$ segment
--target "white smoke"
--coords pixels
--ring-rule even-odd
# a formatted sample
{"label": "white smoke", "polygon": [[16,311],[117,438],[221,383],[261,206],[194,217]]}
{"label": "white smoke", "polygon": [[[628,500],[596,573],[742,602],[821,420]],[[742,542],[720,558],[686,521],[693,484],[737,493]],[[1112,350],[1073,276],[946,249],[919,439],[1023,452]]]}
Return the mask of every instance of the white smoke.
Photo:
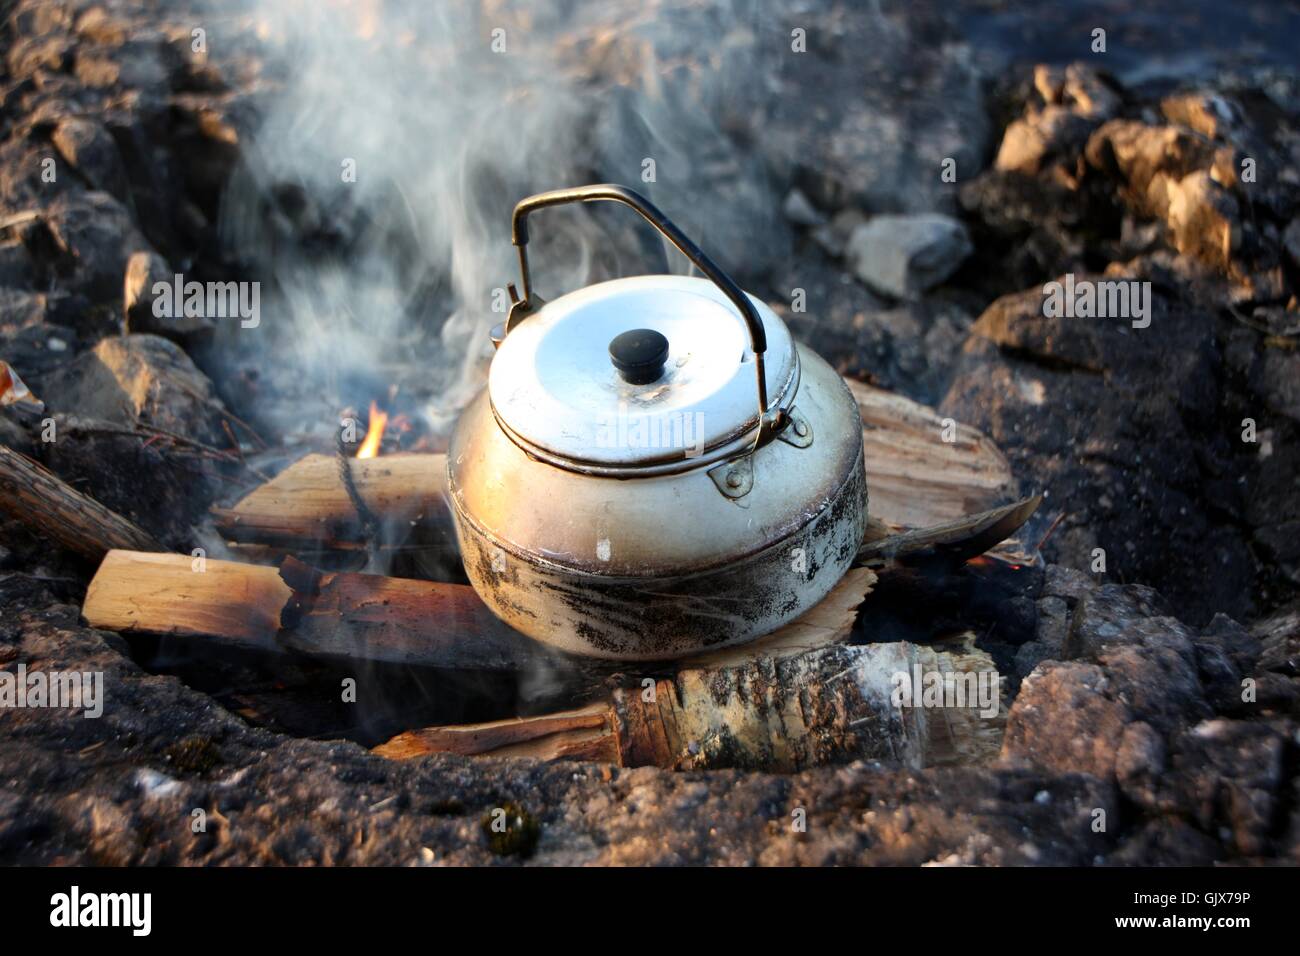
{"label": "white smoke", "polygon": [[[644,191],[722,263],[744,267],[746,243],[769,242],[784,229],[762,163],[722,131],[741,122],[728,112],[743,102],[759,65],[735,62],[728,40],[756,17],[729,4],[654,3],[469,3],[456,0],[260,0],[239,25],[256,33],[265,81],[257,96],[258,121],[243,143],[244,162],[223,202],[222,231],[226,247],[270,274],[279,300],[263,308],[265,329],[255,348],[274,353],[328,390],[352,374],[391,368],[422,376],[430,391],[430,418],[444,426],[480,384],[500,288],[517,277],[517,261],[508,236],[512,204],[535,191],[607,179]],[[685,268],[684,259],[666,255],[631,211],[585,209],[548,210],[534,224],[534,268],[540,293],[548,298],[608,275]],[[655,182],[644,181],[650,159]]]}

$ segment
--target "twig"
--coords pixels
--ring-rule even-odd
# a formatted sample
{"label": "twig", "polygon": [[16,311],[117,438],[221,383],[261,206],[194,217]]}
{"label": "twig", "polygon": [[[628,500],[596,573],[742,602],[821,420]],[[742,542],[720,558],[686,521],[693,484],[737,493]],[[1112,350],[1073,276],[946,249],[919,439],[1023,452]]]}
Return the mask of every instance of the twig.
{"label": "twig", "polygon": [[204,403],[211,407],[226,419],[232,421],[247,431],[248,435],[259,448],[264,450],[267,446],[265,442],[254,428],[244,420],[232,412],[222,403],[217,399],[201,394],[180,381],[174,381],[173,384],[196,400]]}
{"label": "twig", "polygon": [[1035,547],[1035,551],[1041,551],[1044,545],[1065,517],[1066,514],[1063,510],[1053,521],[1046,531],[1042,536]]}

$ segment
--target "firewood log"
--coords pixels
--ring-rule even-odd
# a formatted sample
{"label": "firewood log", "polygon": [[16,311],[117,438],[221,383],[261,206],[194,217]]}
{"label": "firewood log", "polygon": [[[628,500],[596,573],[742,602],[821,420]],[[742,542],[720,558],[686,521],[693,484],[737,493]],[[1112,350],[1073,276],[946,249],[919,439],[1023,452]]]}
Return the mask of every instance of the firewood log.
{"label": "firewood log", "polygon": [[460,669],[519,670],[556,657],[550,651],[509,629],[492,615],[469,586],[351,573],[318,573],[299,563],[278,568],[180,555],[110,551],[89,586],[82,613],[90,626],[126,633],[182,636],[249,649],[273,652],[296,652],[318,657]]}
{"label": "firewood log", "polygon": [[[366,546],[362,523],[341,476],[338,456],[314,454],[304,457],[230,507],[212,509],[217,529],[231,541],[275,546],[291,550],[354,549]],[[367,507],[384,525],[375,545],[384,548],[411,547],[456,547],[446,492],[446,457],[441,454],[397,454],[367,459],[350,459],[348,463],[356,490]]]}
{"label": "firewood log", "polygon": [[0,444],[0,510],[28,527],[36,534],[96,561],[113,549],[127,549],[139,551],[161,551],[165,550],[152,536],[128,520],[63,481],[43,466]]}
{"label": "firewood log", "polygon": [[845,380],[858,405],[862,420],[870,516],[892,526],[911,528],[934,526],[991,508],[1017,494],[1016,483],[1006,459],[992,441],[972,427],[947,419],[931,408],[893,393],[850,380]]}

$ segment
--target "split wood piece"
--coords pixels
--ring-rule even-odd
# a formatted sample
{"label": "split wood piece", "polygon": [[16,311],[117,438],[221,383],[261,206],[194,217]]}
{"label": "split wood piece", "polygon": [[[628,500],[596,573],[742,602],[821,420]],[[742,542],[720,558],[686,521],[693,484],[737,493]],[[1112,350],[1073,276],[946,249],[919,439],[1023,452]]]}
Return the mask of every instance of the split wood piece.
{"label": "split wood piece", "polygon": [[0,510],[25,525],[39,536],[51,539],[66,548],[97,561],[112,549],[127,549],[139,551],[160,551],[165,550],[152,536],[128,520],[63,481],[43,466],[6,446],[0,445]]}
{"label": "split wood piece", "polygon": [[613,708],[607,701],[577,709],[531,718],[503,720],[472,725],[436,727],[402,733],[374,749],[375,754],[398,760],[414,758],[440,752],[464,755],[522,756],[556,759],[586,760],[615,764],[622,764]]}
{"label": "split wood piece", "polygon": [[[366,547],[361,521],[340,475],[340,459],[333,455],[311,454],[302,458],[228,508],[213,508],[216,527],[229,541],[266,545],[299,551],[318,549],[348,550]],[[378,547],[400,547],[412,544],[456,548],[447,495],[446,456],[442,454],[397,454],[366,459],[347,460],[356,490],[371,513],[383,524]]]}
{"label": "split wood piece", "polygon": [[851,380],[845,380],[858,405],[863,424],[864,452],[871,517],[892,526],[918,528],[937,525],[985,511],[1019,493],[1008,462],[993,442],[973,427],[947,420],[933,409],[902,396]]}
{"label": "split wood piece", "polygon": [[319,657],[454,669],[519,670],[559,657],[500,623],[468,586],[354,573],[318,573],[300,563],[286,563],[284,569],[209,559],[200,567],[191,556],[112,551],[105,557],[88,590],[82,614],[90,626],[127,633],[204,638],[216,643],[272,652],[291,651]]}
{"label": "split wood piece", "polygon": [[443,668],[517,671],[559,656],[503,624],[485,605],[471,586],[350,572],[320,573],[290,558],[281,567],[282,576],[295,592],[281,615],[280,642],[289,649],[316,656]]}

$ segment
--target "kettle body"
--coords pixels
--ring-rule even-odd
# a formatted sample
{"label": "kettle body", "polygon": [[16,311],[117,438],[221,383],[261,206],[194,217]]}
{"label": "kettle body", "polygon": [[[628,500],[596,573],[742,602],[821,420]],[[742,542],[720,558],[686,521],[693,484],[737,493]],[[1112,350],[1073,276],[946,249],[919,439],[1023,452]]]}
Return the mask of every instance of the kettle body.
{"label": "kettle body", "polygon": [[[517,631],[569,653],[628,661],[678,658],[755,639],[794,619],[825,596],[856,558],[863,537],[867,497],[860,418],[853,398],[836,372],[814,352],[794,342],[778,315],[736,287],[647,201],[619,186],[596,186],[535,196],[516,207],[516,232],[525,286],[494,357],[487,387],[464,409],[446,456],[452,509],[466,574],[486,605]],[[648,276],[602,282],[541,305],[531,294],[519,218],[555,195],[570,201],[610,199],[634,206],[699,264],[708,277]]]}

